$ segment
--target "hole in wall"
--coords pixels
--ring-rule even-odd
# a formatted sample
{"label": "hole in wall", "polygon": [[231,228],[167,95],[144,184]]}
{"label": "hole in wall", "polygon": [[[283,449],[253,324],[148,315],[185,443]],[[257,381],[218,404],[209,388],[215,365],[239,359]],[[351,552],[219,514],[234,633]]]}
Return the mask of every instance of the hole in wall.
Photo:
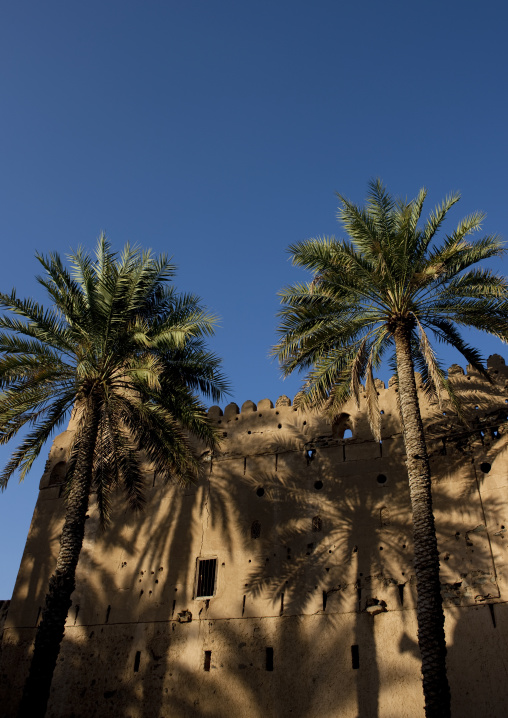
{"label": "hole in wall", "polygon": [[244,616],[245,608],[246,599],[246,595],[243,596],[242,611],[242,617]]}
{"label": "hole in wall", "polygon": [[404,603],[404,590],[405,584],[399,584],[398,586],[399,600],[402,607]]}
{"label": "hole in wall", "polygon": [[491,464],[488,462],[482,462],[480,466],[481,471],[484,473],[489,473],[491,469]]}
{"label": "hole in wall", "polygon": [[134,663],[134,667],[133,668],[134,672],[138,672],[139,670],[140,665],[141,651],[137,651],[135,655]]}
{"label": "hole in wall", "polygon": [[493,625],[494,628],[496,628],[496,620],[494,608],[494,604],[490,603],[488,605],[491,618]]}
{"label": "hole in wall", "polygon": [[106,613],[105,622],[106,623],[110,622],[109,621],[109,618],[111,609],[111,605],[108,605]]}
{"label": "hole in wall", "polygon": [[259,498],[260,497],[264,496],[265,492],[265,489],[262,487],[258,487],[257,491],[256,489],[256,494]]}
{"label": "hole in wall", "polygon": [[323,482],[320,480],[318,480],[314,482],[314,488],[317,490],[321,490],[323,487]]}
{"label": "hole in wall", "polygon": [[359,669],[359,646],[357,645],[353,645],[351,646],[352,668],[355,669]]}
{"label": "hole in wall", "polygon": [[384,415],[385,411],[384,413],[384,410],[380,410],[380,414],[383,415]]}
{"label": "hole in wall", "polygon": [[274,651],[273,647],[266,647],[265,654],[265,667],[266,671],[273,671],[274,669]]}
{"label": "hole in wall", "polygon": [[379,474],[376,479],[377,483],[383,485],[381,484],[385,484],[387,482],[387,478],[386,475],[382,474]]}
{"label": "hole in wall", "polygon": [[210,672],[211,658],[211,651],[205,651],[204,654],[204,671]]}
{"label": "hole in wall", "polygon": [[342,439],[346,440],[347,439],[352,439],[353,437],[353,433],[351,429],[345,429]]}
{"label": "hole in wall", "polygon": [[282,425],[280,424],[278,424],[278,429],[281,429],[282,427]]}

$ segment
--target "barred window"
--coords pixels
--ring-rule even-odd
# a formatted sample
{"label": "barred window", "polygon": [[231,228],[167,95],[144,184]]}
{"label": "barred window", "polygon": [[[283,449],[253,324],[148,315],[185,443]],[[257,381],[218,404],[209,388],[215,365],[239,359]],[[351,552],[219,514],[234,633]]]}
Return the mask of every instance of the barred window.
{"label": "barred window", "polygon": [[196,598],[212,598],[215,592],[217,558],[207,559],[202,559],[198,558],[197,563],[196,588]]}

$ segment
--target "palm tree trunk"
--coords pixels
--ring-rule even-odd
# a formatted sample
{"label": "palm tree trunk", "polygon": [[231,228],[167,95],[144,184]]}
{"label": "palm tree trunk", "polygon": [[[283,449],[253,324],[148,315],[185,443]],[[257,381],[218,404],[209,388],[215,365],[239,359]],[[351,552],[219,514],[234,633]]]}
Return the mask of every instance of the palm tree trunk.
{"label": "palm tree trunk", "polygon": [[394,333],[396,352],[400,404],[406,453],[413,523],[414,547],[414,565],[417,584],[417,606],[418,640],[421,656],[426,718],[450,718],[450,693],[446,671],[446,648],[444,628],[444,615],[440,590],[439,559],[432,504],[430,469],[420,411],[410,344],[410,327],[402,324]]}
{"label": "palm tree trunk", "polygon": [[60,548],[55,571],[50,580],[41,621],[36,634],[34,650],[29,673],[24,689],[18,713],[18,718],[43,718],[45,714],[51,686],[52,679],[64,633],[67,614],[72,603],[71,596],[75,587],[75,573],[83,541],[92,478],[93,452],[96,440],[99,421],[99,412],[97,407],[92,405],[89,419],[83,432],[70,492],[67,501],[66,516],[60,542]]}

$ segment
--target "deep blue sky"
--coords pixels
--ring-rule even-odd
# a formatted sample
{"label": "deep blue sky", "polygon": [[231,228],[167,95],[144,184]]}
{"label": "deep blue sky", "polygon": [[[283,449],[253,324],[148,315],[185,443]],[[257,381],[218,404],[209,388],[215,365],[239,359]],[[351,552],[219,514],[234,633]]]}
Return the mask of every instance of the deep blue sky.
{"label": "deep blue sky", "polygon": [[[285,249],[291,242],[311,236],[342,233],[336,221],[336,190],[362,203],[369,178],[380,176],[394,193],[412,198],[421,186],[429,187],[428,210],[450,190],[460,190],[463,198],[445,229],[476,208],[488,212],[483,231],[504,234],[507,223],[506,178],[507,73],[506,6],[499,2],[315,2],[170,2],[36,2],[3,3],[0,26],[0,186],[1,290],[42,299],[33,277],[39,271],[34,252],[65,252],[80,245],[92,248],[102,228],[117,249],[128,241],[171,254],[179,268],[177,286],[197,293],[222,319],[213,347],[224,359],[236,403],[297,392],[299,378],[281,381],[276,364],[267,358],[274,341],[279,288],[303,277],[289,265]],[[2,549],[0,599],[11,595],[45,460],[44,453],[23,486],[13,482],[0,498],[0,544]],[[485,354],[504,351],[497,341],[478,339]],[[6,462],[8,450],[0,449],[0,462]],[[445,366],[457,359],[445,354]],[[506,274],[506,261],[496,267]]]}

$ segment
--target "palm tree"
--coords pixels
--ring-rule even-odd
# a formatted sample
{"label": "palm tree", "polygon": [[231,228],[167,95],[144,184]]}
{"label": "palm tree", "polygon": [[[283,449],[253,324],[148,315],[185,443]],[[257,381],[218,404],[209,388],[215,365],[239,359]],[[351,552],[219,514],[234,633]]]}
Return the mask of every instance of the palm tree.
{"label": "palm tree", "polygon": [[95,259],[81,249],[70,256],[71,271],[65,268],[58,254],[37,257],[45,272],[38,280],[50,296],[53,306],[48,311],[32,300],[19,300],[14,292],[0,295],[0,306],[7,311],[0,319],[0,443],[6,443],[24,428],[28,430],[0,476],[0,487],[5,488],[10,477],[18,470],[22,480],[52,433],[73,413],[75,428],[66,475],[66,515],[55,572],[51,578],[40,625],[36,635],[32,664],[20,707],[20,716],[44,716],[75,581],[75,572],[82,544],[90,493],[95,491],[102,524],[107,524],[112,491],[121,486],[132,509],[141,509],[144,502],[143,457],[164,480],[192,481],[200,475],[201,461],[192,440],[213,450],[218,444],[218,436],[207,420],[204,407],[195,394],[196,390],[216,401],[228,390],[217,356],[205,350],[205,337],[212,335],[216,318],[203,309],[197,296],[178,294],[170,281],[176,269],[164,255],[158,258],[151,253],[127,246],[119,256],[114,253],[103,234],[98,241]]}
{"label": "palm tree", "polygon": [[470,327],[507,339],[508,283],[487,269],[473,268],[479,261],[501,255],[504,246],[496,235],[475,239],[470,236],[478,229],[485,215],[474,213],[462,220],[451,234],[438,244],[435,237],[448,211],[460,199],[457,193],[446,198],[419,227],[426,192],[423,188],[412,202],[392,198],[379,179],[370,183],[366,207],[357,206],[341,195],[338,215],[350,239],[314,238],[290,246],[293,264],[312,271],[313,282],[286,287],[282,292],[280,339],[274,350],[286,376],[295,370],[308,372],[300,402],[326,408],[334,416],[351,396],[358,405],[361,381],[365,379],[369,420],[376,440],[380,440],[380,415],[373,373],[390,349],[397,374],[414,530],[414,562],[417,585],[418,640],[421,654],[426,717],[450,716],[450,694],[446,674],[444,621],[439,576],[439,561],[432,505],[430,469],[419,405],[414,369],[420,369],[427,390],[435,392],[439,401],[444,393],[459,411],[460,406],[430,344],[428,334],[458,350],[472,366],[488,378],[479,352],[463,340],[458,327]]}

